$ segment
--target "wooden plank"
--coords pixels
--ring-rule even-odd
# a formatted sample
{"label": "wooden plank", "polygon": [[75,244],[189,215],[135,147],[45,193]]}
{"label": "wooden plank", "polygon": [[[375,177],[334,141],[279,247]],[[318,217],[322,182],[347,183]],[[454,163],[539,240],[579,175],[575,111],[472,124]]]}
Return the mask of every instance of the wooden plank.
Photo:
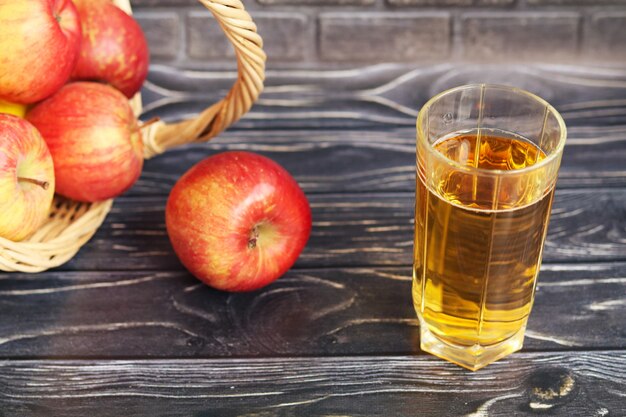
{"label": "wooden plank", "polygon": [[[302,267],[382,265],[410,265],[412,261],[413,229],[412,222],[414,198],[411,193],[380,193],[373,194],[309,195],[313,213],[313,227],[311,239],[296,265]],[[557,191],[544,256],[544,262],[558,262],[571,261],[580,262],[626,260],[626,231],[623,220],[626,216],[626,189],[578,189]],[[112,213],[93,239],[62,269],[87,270],[172,270],[181,268],[173,253],[165,231],[164,220],[165,197],[143,197],[139,198],[121,198],[116,200]]]}
{"label": "wooden plank", "polygon": [[[472,82],[494,82],[516,85],[539,94],[561,109],[569,127],[569,138],[559,182],[559,187],[600,186],[625,186],[626,178],[623,163],[626,155],[626,68],[612,70],[574,66],[498,66],[445,64],[436,66],[383,65],[343,70],[303,70],[268,72],[267,89],[253,110],[231,130],[210,143],[174,151],[147,163],[143,175],[131,195],[167,194],[178,177],[195,162],[218,151],[242,149],[263,153],[278,161],[292,173],[308,193],[331,192],[411,191],[414,187],[415,135],[415,118],[418,110],[428,98],[447,88]],[[158,65],[153,67],[145,90],[146,118],[159,115],[168,121],[191,117],[224,95],[236,77],[236,72],[212,70],[183,70]]]}
{"label": "wooden plank", "polygon": [[[316,69],[268,71],[265,90],[252,110],[235,127],[239,129],[279,128],[324,128],[414,126],[417,111],[429,98],[446,89],[469,83],[493,83],[513,85],[538,94],[560,110],[569,126],[584,125],[623,125],[626,120],[626,68],[607,68],[559,65],[475,65],[464,63],[463,65],[447,64],[436,65],[388,64],[346,69]],[[158,115],[169,121],[192,117],[224,96],[237,77],[235,70],[186,70],[153,64],[144,92],[146,118]]]}
{"label": "wooden plank", "polygon": [[[197,162],[216,153],[229,150],[245,150],[263,154],[275,160],[291,172],[307,193],[415,191],[415,128],[398,128],[393,129],[345,130],[275,130],[229,131],[207,144],[198,144],[172,150],[158,157],[146,162],[141,178],[128,195],[166,195],[181,175]],[[626,126],[571,127],[559,177],[558,188],[577,188],[583,186],[626,186]]]}
{"label": "wooden plank", "polygon": [[[270,286],[252,293],[232,294],[211,290],[184,272],[49,272],[35,275],[7,274],[0,276],[0,358],[55,357],[113,358],[118,357],[206,357],[312,355],[414,354],[419,352],[419,331],[411,299],[411,268],[334,268],[330,269],[293,270]],[[626,263],[607,264],[563,264],[545,265],[541,272],[535,304],[528,327],[525,350],[550,350],[626,348],[626,324],[623,319],[626,313]]]}
{"label": "wooden plank", "polygon": [[522,417],[548,413],[552,416],[571,417],[622,416],[625,410],[624,404],[626,356],[624,351],[610,352],[581,352],[542,354],[519,354],[473,373],[431,357],[392,356],[387,357],[295,358],[215,360],[119,361],[3,361],[0,365],[0,408],[4,417],[62,415],[66,417],[125,415],[222,417],[247,416],[403,416]]}

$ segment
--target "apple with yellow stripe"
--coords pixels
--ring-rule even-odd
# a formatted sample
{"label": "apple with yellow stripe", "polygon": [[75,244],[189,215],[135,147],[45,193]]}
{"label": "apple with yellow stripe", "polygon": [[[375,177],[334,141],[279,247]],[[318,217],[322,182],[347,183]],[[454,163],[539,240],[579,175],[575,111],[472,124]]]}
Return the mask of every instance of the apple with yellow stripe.
{"label": "apple with yellow stripe", "polygon": [[35,127],[25,120],[15,116],[6,114],[0,114],[0,237],[14,241],[20,241],[32,235],[48,217],[54,193],[55,183],[53,163],[51,155],[43,139]]}
{"label": "apple with yellow stripe", "polygon": [[11,114],[20,117],[24,118],[26,113],[27,105],[5,101],[0,99],[0,113],[7,114]]}
{"label": "apple with yellow stripe", "polygon": [[94,202],[111,198],[120,195],[132,186],[140,175],[143,164],[143,143],[137,120],[125,96],[111,86],[92,82],[78,82],[67,84],[51,97],[41,102],[28,112],[26,117],[40,132],[49,147],[54,163],[57,193],[75,200],[85,202]]}
{"label": "apple with yellow stripe", "polygon": [[311,232],[311,212],[307,199],[297,183],[284,168],[268,158],[250,152],[225,152],[208,158],[200,162],[183,175],[173,188],[167,202],[166,211],[166,221],[167,231],[175,252],[186,268],[201,281],[217,289],[236,292],[255,290],[269,284],[284,274],[294,263],[305,246]]}
{"label": "apple with yellow stripe", "polygon": [[26,104],[33,103],[48,97],[66,83],[73,69],[77,59],[81,41],[81,28],[76,8],[70,0],[0,0],[0,98],[9,102]]}

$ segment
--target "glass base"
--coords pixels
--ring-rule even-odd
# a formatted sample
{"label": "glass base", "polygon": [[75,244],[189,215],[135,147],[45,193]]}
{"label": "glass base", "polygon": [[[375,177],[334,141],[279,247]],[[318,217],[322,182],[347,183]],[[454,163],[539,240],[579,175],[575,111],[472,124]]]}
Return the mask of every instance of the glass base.
{"label": "glass base", "polygon": [[421,349],[424,351],[468,369],[472,371],[475,371],[508,355],[521,349],[523,345],[525,326],[510,338],[497,344],[486,346],[482,346],[477,344],[469,347],[448,343],[441,340],[428,330],[427,325],[420,320],[420,325]]}

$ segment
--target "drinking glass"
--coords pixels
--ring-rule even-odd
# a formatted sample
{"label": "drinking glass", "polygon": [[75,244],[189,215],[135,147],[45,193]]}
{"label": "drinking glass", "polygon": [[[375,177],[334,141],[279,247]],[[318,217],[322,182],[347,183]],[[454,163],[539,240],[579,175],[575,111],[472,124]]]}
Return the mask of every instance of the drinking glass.
{"label": "drinking glass", "polygon": [[477,84],[458,87],[435,96],[424,105],[417,118],[417,161],[413,287],[413,299],[421,330],[421,346],[423,350],[472,370],[476,370],[522,348],[526,324],[532,306],[558,171],[566,137],[565,123],[555,109],[543,99],[521,89],[499,85]]}

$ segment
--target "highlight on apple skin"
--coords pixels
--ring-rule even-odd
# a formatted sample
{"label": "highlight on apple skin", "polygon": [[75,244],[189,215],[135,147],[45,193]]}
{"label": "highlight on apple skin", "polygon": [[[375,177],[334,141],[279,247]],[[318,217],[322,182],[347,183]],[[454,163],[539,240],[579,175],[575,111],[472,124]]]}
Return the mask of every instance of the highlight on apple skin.
{"label": "highlight on apple skin", "polygon": [[16,116],[5,114],[0,114],[0,237],[14,241],[20,241],[32,235],[43,223],[48,217],[55,190],[55,181],[52,157],[43,139],[35,127],[23,119]]}
{"label": "highlight on apple skin", "polygon": [[28,112],[26,118],[38,129],[48,145],[53,158],[57,185],[56,192],[71,199],[84,202],[92,202],[104,200],[120,195],[131,187],[139,177],[143,166],[143,143],[137,120],[126,97],[112,86],[91,82],[74,82],[66,85],[51,97],[41,102]]}
{"label": "highlight on apple skin", "polygon": [[69,78],[78,57],[81,39],[81,28],[76,8],[70,0],[1,0],[0,5],[0,49],[1,53],[0,78],[0,98],[9,102],[26,104],[33,103],[48,97],[64,85]]}
{"label": "highlight on apple skin", "polygon": [[224,152],[201,161],[184,174],[172,189],[166,205],[166,221],[167,231],[175,252],[185,267],[195,276],[208,285],[221,290],[237,292],[255,290],[269,284],[281,276],[293,265],[308,241],[311,229],[311,211],[304,193],[287,171],[271,159],[250,152]]}
{"label": "highlight on apple skin", "polygon": [[149,60],[149,52],[148,45],[143,32],[138,23],[129,15],[109,1],[79,0],[74,0],[79,13],[82,29],[82,41],[79,56],[71,78],[77,80],[93,80],[104,81],[112,85],[123,93],[129,98],[133,97],[140,89],[148,74]]}

